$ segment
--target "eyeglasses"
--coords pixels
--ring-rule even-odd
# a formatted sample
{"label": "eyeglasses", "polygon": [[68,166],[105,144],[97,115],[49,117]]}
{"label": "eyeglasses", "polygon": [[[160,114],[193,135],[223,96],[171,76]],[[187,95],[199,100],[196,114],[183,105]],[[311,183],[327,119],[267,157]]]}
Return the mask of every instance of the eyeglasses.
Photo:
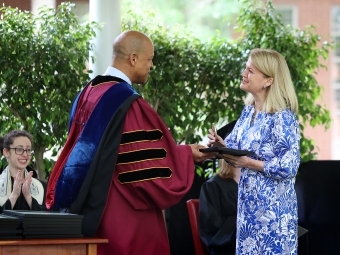
{"label": "eyeglasses", "polygon": [[31,149],[25,149],[18,147],[16,148],[8,148],[10,149],[14,149],[16,154],[19,155],[23,155],[23,154],[25,151],[28,156],[30,156],[33,152],[33,150]]}

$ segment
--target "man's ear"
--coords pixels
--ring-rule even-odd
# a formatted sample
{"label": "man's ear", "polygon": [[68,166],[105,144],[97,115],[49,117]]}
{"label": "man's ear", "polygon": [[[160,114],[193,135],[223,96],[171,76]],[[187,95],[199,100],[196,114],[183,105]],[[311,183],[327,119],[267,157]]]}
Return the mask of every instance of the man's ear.
{"label": "man's ear", "polygon": [[132,66],[135,66],[137,62],[137,59],[138,57],[136,53],[131,53],[129,57],[130,62]]}

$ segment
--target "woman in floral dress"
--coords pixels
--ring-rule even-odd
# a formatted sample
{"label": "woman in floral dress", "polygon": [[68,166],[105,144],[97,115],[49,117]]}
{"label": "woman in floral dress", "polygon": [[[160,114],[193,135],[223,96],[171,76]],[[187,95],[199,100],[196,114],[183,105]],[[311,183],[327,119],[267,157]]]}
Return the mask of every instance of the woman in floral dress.
{"label": "woman in floral dress", "polygon": [[297,254],[297,201],[294,187],[295,179],[300,162],[300,154],[299,150],[300,136],[299,125],[296,115],[298,108],[297,98],[286,61],[281,54],[273,50],[261,49],[254,49],[250,53],[245,69],[242,74],[242,80],[240,88],[248,93],[245,102],[245,106],[233,130],[224,141],[220,136],[214,137],[211,129],[209,136],[211,143],[218,141],[223,143],[229,148],[252,151],[256,155],[251,157],[245,156],[241,157],[223,154],[223,158],[234,167],[241,168],[241,175],[239,185],[237,222],[237,241],[236,254],[243,255],[266,254],[270,255],[279,254]]}

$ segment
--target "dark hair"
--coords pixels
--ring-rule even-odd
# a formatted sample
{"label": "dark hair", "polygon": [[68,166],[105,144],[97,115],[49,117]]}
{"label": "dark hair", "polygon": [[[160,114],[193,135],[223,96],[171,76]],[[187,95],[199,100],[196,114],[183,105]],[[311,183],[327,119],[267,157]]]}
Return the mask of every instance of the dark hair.
{"label": "dark hair", "polygon": [[24,130],[13,130],[11,131],[2,137],[0,137],[0,148],[2,155],[3,153],[3,149],[5,148],[9,149],[11,147],[9,146],[13,144],[15,138],[20,137],[27,137],[30,141],[33,147],[33,138],[31,134]]}

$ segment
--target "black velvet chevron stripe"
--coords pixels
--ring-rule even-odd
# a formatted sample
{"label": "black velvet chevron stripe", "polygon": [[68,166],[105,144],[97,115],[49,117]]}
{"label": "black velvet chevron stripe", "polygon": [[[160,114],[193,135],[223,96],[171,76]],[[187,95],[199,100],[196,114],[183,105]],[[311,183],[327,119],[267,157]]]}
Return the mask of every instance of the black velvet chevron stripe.
{"label": "black velvet chevron stripe", "polygon": [[166,150],[161,148],[156,149],[152,148],[148,149],[145,149],[136,151],[132,151],[124,153],[119,153],[118,156],[117,160],[117,164],[125,164],[137,162],[142,161],[157,159],[165,158],[166,156]]}
{"label": "black velvet chevron stripe", "polygon": [[159,178],[167,178],[171,177],[172,171],[168,168],[148,168],[146,169],[142,169],[129,172],[121,173],[119,174],[118,178],[119,182],[123,184],[128,183],[142,181]]}
{"label": "black velvet chevron stripe", "polygon": [[160,130],[139,130],[141,131],[136,131],[127,133],[123,133],[121,140],[121,144],[125,144],[137,142],[150,141],[154,141],[159,140],[162,138],[163,134]]}

